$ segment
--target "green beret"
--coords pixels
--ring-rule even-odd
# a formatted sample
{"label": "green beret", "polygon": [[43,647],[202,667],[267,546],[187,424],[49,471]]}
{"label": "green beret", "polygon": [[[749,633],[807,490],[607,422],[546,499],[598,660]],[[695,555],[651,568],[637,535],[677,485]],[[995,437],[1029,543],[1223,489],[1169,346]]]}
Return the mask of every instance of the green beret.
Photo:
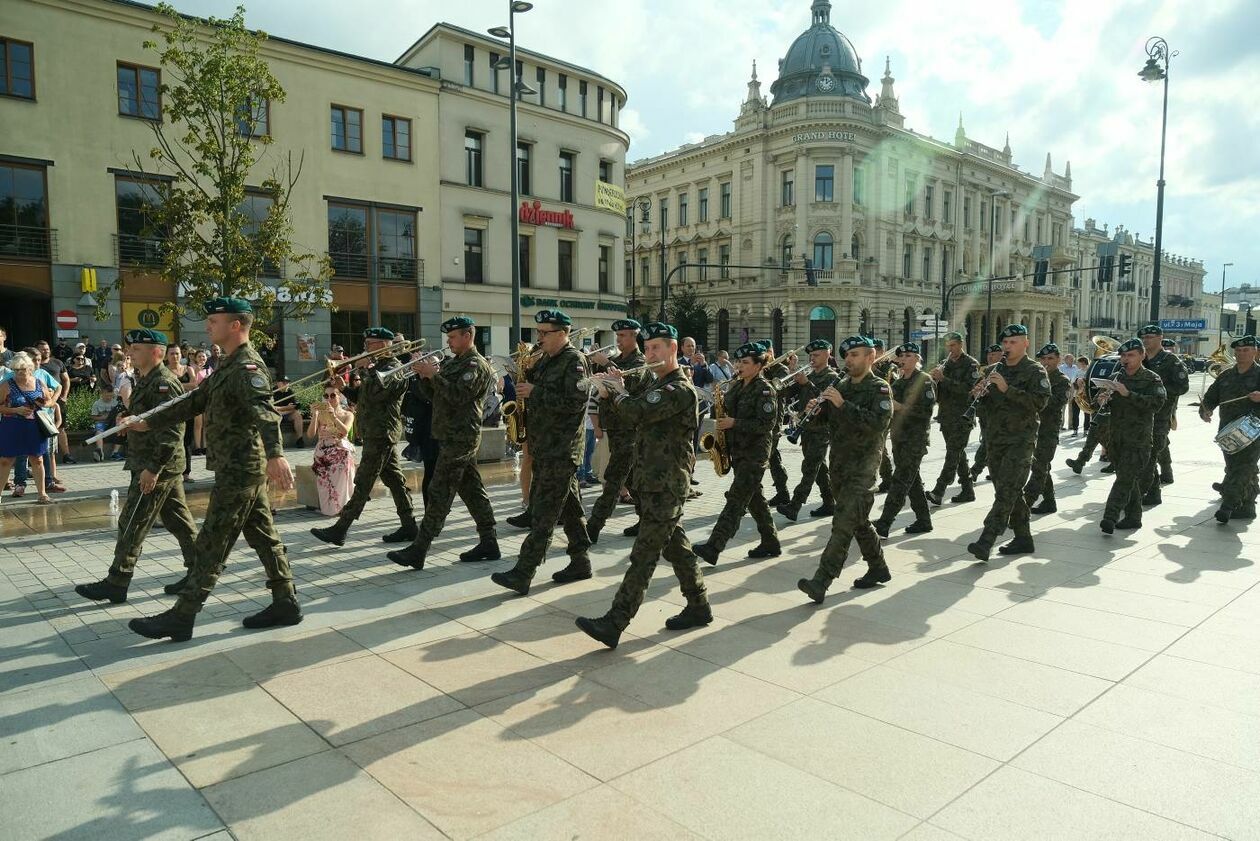
{"label": "green beret", "polygon": [[832,350],[832,344],[826,340],[822,339],[814,339],[805,346],[805,351],[811,353],[815,351],[825,350],[829,352]]}
{"label": "green beret", "polygon": [[645,339],[662,339],[677,340],[678,336],[677,330],[674,326],[660,322],[651,322],[643,327]]}
{"label": "green beret", "polygon": [[611,326],[614,332],[625,330],[633,330],[637,332],[642,330],[642,324],[634,319],[625,318],[614,321]]}
{"label": "green beret", "polygon": [[873,347],[876,349],[882,349],[886,346],[883,340],[879,338],[873,338]]}
{"label": "green beret", "polygon": [[462,330],[473,329],[475,324],[472,318],[465,316],[458,316],[445,320],[440,326],[441,333],[448,333],[454,330]]}
{"label": "green beret", "polygon": [[765,351],[769,352],[773,352],[773,344],[771,340],[767,339],[758,340],[753,343],[762,347]]}
{"label": "green beret", "polygon": [[365,330],[363,334],[364,339],[371,339],[388,341],[392,341],[395,337],[394,332],[384,327],[370,327]]}
{"label": "green beret", "polygon": [[864,336],[850,336],[838,344],[837,349],[840,356],[846,355],[849,350],[861,348],[873,348],[874,344],[871,338]]}
{"label": "green beret", "polygon": [[920,346],[914,342],[908,342],[901,345],[896,348],[896,355],[899,356],[905,354],[915,354],[917,355],[921,353]]}
{"label": "green beret", "polygon": [[1243,347],[1257,347],[1257,338],[1253,335],[1246,335],[1231,341],[1231,348],[1235,349]]}
{"label": "green beret", "polygon": [[1059,355],[1061,352],[1057,344],[1053,343],[1048,343],[1039,349],[1036,354],[1037,358],[1053,355]]}
{"label": "green beret", "polygon": [[539,324],[548,324],[565,327],[570,326],[572,322],[571,318],[561,310],[557,309],[544,309],[535,313],[534,318],[535,322]]}
{"label": "green beret", "polygon": [[1177,343],[1174,339],[1166,338],[1161,341],[1161,347],[1170,349],[1177,347]]}
{"label": "green beret", "polygon": [[952,341],[963,342],[964,338],[962,334],[956,331],[947,332],[943,337],[943,341]]}
{"label": "green beret", "polygon": [[1136,338],[1132,338],[1119,345],[1118,352],[1122,353],[1130,351],[1144,351],[1144,345],[1140,339]]}
{"label": "green beret", "polygon": [[235,314],[252,314],[253,310],[250,302],[242,298],[225,296],[212,299],[203,304],[206,315],[222,313]]}
{"label": "green beret", "polygon": [[995,343],[990,345],[986,349],[986,353],[999,353],[1003,351],[1003,347],[999,344]]}
{"label": "green beret", "polygon": [[742,345],[733,352],[734,359],[751,359],[758,362],[764,361],[766,350],[761,344],[750,342]]}
{"label": "green beret", "polygon": [[1028,336],[1028,328],[1020,324],[1012,324],[1004,328],[999,335],[999,339],[1004,339],[1019,336]]}
{"label": "green beret", "polygon": [[1163,329],[1157,324],[1152,323],[1144,326],[1139,329],[1136,334],[1138,337],[1142,337],[1150,335],[1163,335]]}
{"label": "green beret", "polygon": [[160,330],[147,329],[136,329],[128,331],[125,336],[125,340],[127,344],[141,344],[162,345],[164,346],[169,344],[166,334]]}

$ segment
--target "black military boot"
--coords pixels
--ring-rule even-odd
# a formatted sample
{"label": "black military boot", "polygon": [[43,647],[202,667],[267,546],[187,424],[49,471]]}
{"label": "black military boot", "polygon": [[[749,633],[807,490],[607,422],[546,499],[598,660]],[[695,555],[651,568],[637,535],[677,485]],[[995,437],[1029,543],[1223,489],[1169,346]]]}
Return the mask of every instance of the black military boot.
{"label": "black military boot", "polygon": [[1113,519],[1105,518],[1100,521],[1100,528],[1102,532],[1109,535],[1114,533],[1116,527],[1116,523]]}
{"label": "black military boot", "polygon": [[255,614],[246,617],[241,621],[244,627],[250,629],[263,629],[278,626],[290,626],[299,624],[303,618],[300,607],[294,594],[284,594],[273,598],[272,604]]}
{"label": "black military boot", "polygon": [[692,550],[696,555],[710,565],[716,565],[719,555],[719,550],[707,542],[693,545]]}
{"label": "black military boot", "polygon": [[1174,477],[1171,465],[1161,465],[1160,476],[1160,485],[1169,485],[1174,483]]}
{"label": "black military boot", "polygon": [[1072,470],[1076,474],[1081,474],[1085,464],[1084,460],[1069,458],[1066,459],[1066,463]]}
{"label": "black military boot", "polygon": [[789,503],[791,501],[791,497],[786,489],[777,490],[774,496],[767,500],[767,505],[772,508]]}
{"label": "black military boot", "polygon": [[968,544],[967,549],[976,559],[982,562],[987,562],[990,556],[993,541],[984,534],[978,540]]}
{"label": "black military boot", "polygon": [[402,525],[394,531],[382,536],[382,541],[388,543],[410,543],[414,541],[418,535],[418,529],[414,519],[410,523]]}
{"label": "black military boot", "polygon": [[1117,471],[1114,462],[1108,462],[1100,471],[1100,473],[1105,474],[1113,474]]}
{"label": "black military boot", "polygon": [[514,568],[505,572],[496,572],[491,575],[491,580],[496,584],[524,596],[528,594],[531,582],[530,577]]}
{"label": "black military boot", "polygon": [[1133,530],[1141,528],[1142,522],[1140,517],[1129,515],[1124,517],[1115,524],[1115,528],[1121,530]]}
{"label": "black military boot", "polygon": [[803,578],[799,579],[797,585],[798,589],[809,597],[814,603],[819,604],[823,602],[830,583],[830,579],[822,578],[817,574],[812,578]]}
{"label": "black military boot", "polygon": [[178,595],[184,590],[189,580],[189,576],[186,572],[185,575],[175,582],[164,586],[163,590],[166,595]]}
{"label": "black military boot", "polygon": [[1216,520],[1220,523],[1224,524],[1228,523],[1233,516],[1234,510],[1233,508],[1223,504],[1214,515]]}
{"label": "black military boot", "polygon": [[506,522],[513,527],[520,529],[528,529],[532,528],[532,517],[530,509],[528,507],[519,514],[506,518]]}
{"label": "black military boot", "polygon": [[794,506],[790,502],[775,506],[775,510],[781,515],[793,522],[797,521],[799,514],[799,509]]}
{"label": "black military boot", "polygon": [[969,473],[971,481],[973,484],[979,480],[980,475],[984,469],[984,464],[973,465],[970,469]]}
{"label": "black military boot", "polygon": [[174,642],[188,641],[191,637],[197,615],[193,614],[180,613],[173,608],[153,617],[131,619],[128,623],[129,629],[142,636],[152,639],[170,638]]}
{"label": "black military boot", "polygon": [[1256,507],[1254,503],[1250,503],[1239,507],[1232,512],[1231,519],[1242,520],[1251,520],[1256,518]]}
{"label": "black military boot", "polygon": [[879,562],[881,563],[869,565],[867,571],[861,576],[854,581],[853,586],[859,589],[868,589],[887,582],[891,581],[891,573],[885,562]]}
{"label": "black military boot", "polygon": [[974,486],[972,482],[967,482],[962,484],[959,493],[951,498],[951,502],[960,503],[975,501],[976,497],[974,491]]}
{"label": "black military boot", "polygon": [[587,523],[587,531],[588,537],[592,544],[596,544],[604,525],[604,521],[596,518],[591,518]]}
{"label": "black military boot", "polygon": [[875,495],[885,493],[889,490],[891,484],[889,480],[883,478],[879,483],[874,490]]}
{"label": "black military boot", "polygon": [[689,601],[686,607],[678,614],[667,619],[665,625],[667,629],[677,631],[710,625],[713,619],[710,605],[706,602],[693,603]]}
{"label": "black military boot", "polygon": [[477,545],[459,556],[461,562],[472,562],[492,560],[500,560],[501,554],[496,538],[483,538]]}
{"label": "black military boot", "polygon": [[814,509],[809,512],[810,518],[826,517],[834,516],[834,505],[831,503],[824,503],[821,507]]}
{"label": "black military boot", "polygon": [[1036,550],[1031,536],[1027,536],[1021,537],[1017,536],[1012,540],[997,549],[1001,555],[1013,555],[1030,553]]}
{"label": "black military boot", "polygon": [[781,546],[777,538],[767,540],[763,538],[758,545],[749,550],[747,554],[747,558],[758,559],[777,557],[781,555]]}
{"label": "black military boot", "polygon": [[595,618],[578,617],[575,621],[576,626],[589,636],[611,649],[615,649],[618,644],[621,631],[617,626],[608,616]]}
{"label": "black military boot", "polygon": [[105,580],[92,583],[76,585],[74,589],[76,593],[85,598],[94,601],[102,601],[107,600],[113,604],[120,604],[127,601],[128,587],[126,586],[112,584]]}
{"label": "black military boot", "polygon": [[1161,487],[1157,484],[1145,493],[1141,500],[1142,506],[1157,506],[1162,504],[1162,498]]}
{"label": "black military boot", "polygon": [[640,524],[637,520],[634,524],[628,527],[623,530],[623,536],[635,537],[639,534]]}
{"label": "black military boot", "polygon": [[392,562],[401,566],[408,567],[418,570],[423,569],[425,562],[427,551],[419,548],[414,544],[403,549],[390,551],[386,556]]}
{"label": "black military boot", "polygon": [[905,528],[905,533],[910,534],[932,532],[933,526],[930,520],[916,520]]}
{"label": "black military boot", "polygon": [[592,571],[589,556],[571,560],[566,567],[552,574],[552,581],[558,584],[564,584],[592,578]]}
{"label": "black military boot", "polygon": [[1212,489],[1218,493],[1223,492],[1224,487],[1223,482],[1213,482],[1212,485]]}
{"label": "black military boot", "polygon": [[310,528],[310,533],[318,539],[324,542],[337,546],[343,546],[348,529],[348,526],[343,526],[339,521],[330,526]]}
{"label": "black military boot", "polygon": [[889,537],[891,525],[890,521],[881,518],[872,522],[872,526],[880,537],[885,538]]}
{"label": "black military boot", "polygon": [[925,493],[926,499],[933,505],[938,506],[942,505],[945,488],[938,485],[938,486]]}

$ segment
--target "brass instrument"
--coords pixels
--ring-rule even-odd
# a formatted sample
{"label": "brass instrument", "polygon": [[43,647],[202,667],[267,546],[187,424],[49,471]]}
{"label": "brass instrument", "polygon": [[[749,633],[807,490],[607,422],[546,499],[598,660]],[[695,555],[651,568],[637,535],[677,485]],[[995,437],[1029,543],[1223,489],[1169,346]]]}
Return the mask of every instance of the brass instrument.
{"label": "brass instrument", "polygon": [[1117,353],[1120,345],[1120,341],[1108,336],[1093,336],[1090,340],[1093,344],[1095,348],[1094,355],[1095,359],[1111,354]]}
{"label": "brass instrument", "polygon": [[[731,462],[730,455],[725,439],[725,431],[715,426],[714,432],[704,434],[700,440],[700,448],[711,458],[716,475],[725,476],[731,469]],[[714,387],[713,416],[715,422],[725,416],[724,401],[725,386],[737,380],[729,380]]]}
{"label": "brass instrument", "polygon": [[373,372],[382,386],[396,381],[409,379],[417,375],[412,366],[422,361],[433,359],[439,362],[447,356],[447,348],[441,348],[422,355],[409,363],[401,365],[382,374],[377,368]]}
{"label": "brass instrument", "polygon": [[765,365],[769,365],[778,360],[786,360],[788,357],[795,356],[799,359],[802,353],[805,353],[807,345],[803,345],[784,354],[776,356],[772,351],[768,353],[765,361]]}
{"label": "brass instrument", "polygon": [[[503,402],[499,407],[505,423],[507,440],[518,447],[526,441],[525,414],[525,397],[517,395],[517,399]],[[526,376],[540,357],[534,355],[534,347],[525,342],[519,342],[517,350],[512,357],[518,382],[524,382]]]}
{"label": "brass instrument", "polygon": [[812,369],[812,364],[808,363],[792,371],[771,380],[776,389],[783,389],[797,376],[803,374],[808,374]]}
{"label": "brass instrument", "polygon": [[1235,365],[1235,359],[1223,341],[1219,345],[1208,358],[1209,362],[1206,368],[1206,372],[1211,378],[1215,379],[1222,373],[1229,368]]}
{"label": "brass instrument", "polygon": [[421,349],[428,343],[424,338],[400,343],[387,345],[374,351],[366,351],[357,355],[340,360],[325,360],[325,368],[290,382],[290,388],[295,391],[316,380],[325,381],[340,377],[339,369],[352,367],[361,362],[370,361],[405,355]]}
{"label": "brass instrument", "polygon": [[[608,373],[595,373],[578,381],[577,387],[579,391],[589,391],[601,382],[607,385],[613,390],[619,392],[625,389],[620,380]],[[653,370],[666,364],[664,361],[657,361],[619,371],[623,377],[628,374]]]}
{"label": "brass instrument", "polygon": [[598,348],[594,348],[583,352],[587,357],[597,354],[603,354],[611,356],[616,352],[617,348],[616,342]]}

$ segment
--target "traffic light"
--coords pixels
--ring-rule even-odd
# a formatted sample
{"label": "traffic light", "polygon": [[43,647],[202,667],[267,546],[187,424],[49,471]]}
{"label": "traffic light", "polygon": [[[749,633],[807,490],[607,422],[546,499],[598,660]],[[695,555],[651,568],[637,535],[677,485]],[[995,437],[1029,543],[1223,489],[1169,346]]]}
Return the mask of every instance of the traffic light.
{"label": "traffic light", "polygon": [[1130,274],[1132,270],[1132,256],[1127,254],[1121,254],[1119,258],[1118,277],[1123,278]]}
{"label": "traffic light", "polygon": [[812,264],[812,260],[806,258],[804,262],[805,270],[805,274],[807,285],[814,287],[818,285],[816,272]]}

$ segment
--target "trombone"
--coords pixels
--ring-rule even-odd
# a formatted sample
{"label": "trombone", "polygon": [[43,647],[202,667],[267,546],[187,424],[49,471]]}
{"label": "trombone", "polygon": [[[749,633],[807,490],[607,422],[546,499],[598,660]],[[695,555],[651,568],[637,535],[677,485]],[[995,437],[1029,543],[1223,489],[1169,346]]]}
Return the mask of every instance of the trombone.
{"label": "trombone", "polygon": [[378,369],[374,369],[379,385],[387,385],[392,383],[409,379],[417,375],[413,366],[420,362],[432,359],[439,362],[447,357],[447,348],[440,348],[423,354],[408,364],[400,365],[383,373]]}
{"label": "trombone", "polygon": [[405,355],[421,349],[428,343],[426,339],[417,339],[401,343],[387,345],[374,351],[366,351],[355,356],[340,360],[325,360],[325,369],[304,376],[290,382],[290,389],[297,391],[304,384],[308,384],[318,380],[330,380],[340,376],[339,369],[351,367],[362,361],[376,361],[387,358]]}

